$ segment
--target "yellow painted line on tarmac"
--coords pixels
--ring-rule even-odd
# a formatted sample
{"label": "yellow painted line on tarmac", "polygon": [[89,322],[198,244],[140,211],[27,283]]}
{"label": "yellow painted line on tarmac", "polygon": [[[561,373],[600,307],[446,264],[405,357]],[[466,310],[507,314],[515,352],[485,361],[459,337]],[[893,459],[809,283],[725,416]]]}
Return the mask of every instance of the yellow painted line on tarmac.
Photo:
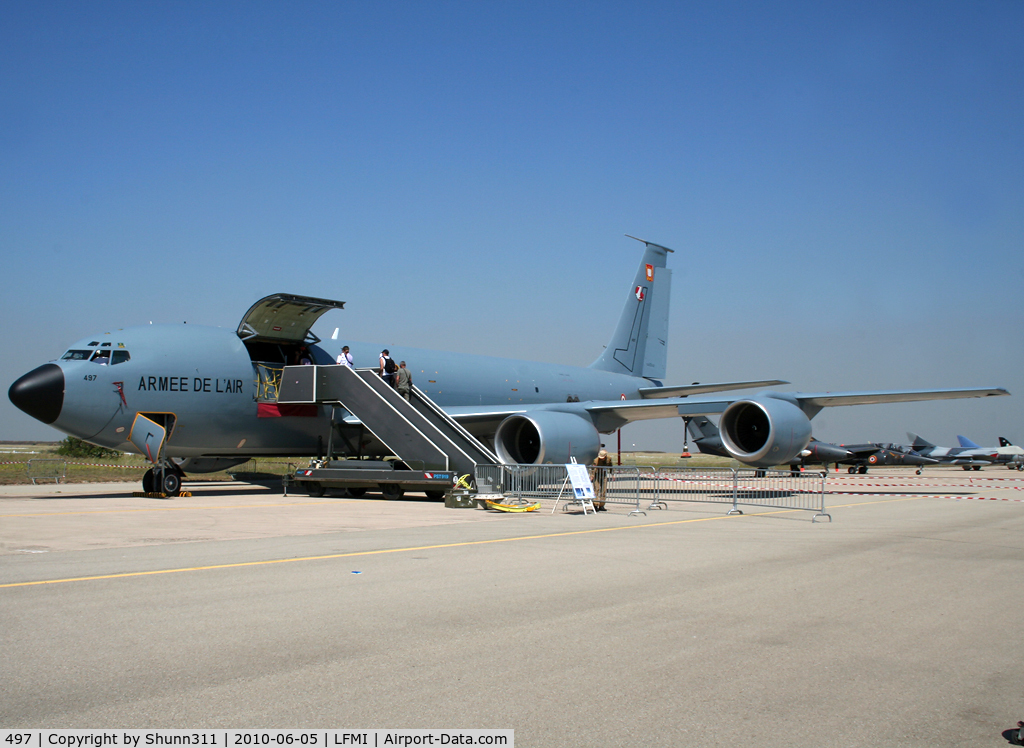
{"label": "yellow painted line on tarmac", "polygon": [[[267,560],[169,569],[33,581],[16,583],[0,584],[0,589],[18,587],[136,577],[177,573],[248,567],[288,563],[326,560],[407,552],[431,550],[508,542],[554,538],[560,537],[627,530],[737,518],[756,515],[724,515],[712,517],[668,521],[644,525],[578,530],[546,534],[422,546],[375,550],[304,557]],[[783,512],[765,512],[756,514],[775,514]],[[784,512],[801,510],[781,510]]]}
{"label": "yellow painted line on tarmac", "polygon": [[[545,534],[422,546],[375,550],[292,558],[278,559],[134,572],[0,584],[0,589],[77,582],[138,577],[168,574],[260,566],[289,563],[328,560],[450,548],[563,537],[610,532],[624,531],[666,526],[807,511],[800,509],[782,509],[778,510],[737,515],[725,515],[658,522],[649,524],[587,529]],[[844,506],[860,506],[870,504],[889,503],[889,501],[872,501]],[[926,497],[897,498],[890,501],[909,501]],[[830,509],[841,507],[826,507]]]}

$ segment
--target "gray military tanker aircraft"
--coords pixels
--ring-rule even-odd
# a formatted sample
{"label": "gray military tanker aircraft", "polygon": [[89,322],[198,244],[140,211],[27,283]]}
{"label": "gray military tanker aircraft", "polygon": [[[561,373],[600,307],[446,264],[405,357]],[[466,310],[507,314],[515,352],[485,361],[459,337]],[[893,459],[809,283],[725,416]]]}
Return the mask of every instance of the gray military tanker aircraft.
{"label": "gray military tanker aircraft", "polygon": [[[320,340],[310,329],[325,312],[345,307],[343,302],[277,293],[254,303],[235,330],[194,325],[154,325],[113,330],[85,337],[68,348],[61,358],[32,370],[11,385],[8,396],[14,405],[42,422],[96,445],[149,455],[155,466],[143,480],[144,490],[177,494],[182,474],[222,470],[257,456],[295,457],[321,453],[326,442],[338,456],[371,456],[382,448],[355,418],[323,405],[277,403],[277,391],[284,367],[307,357],[319,365],[334,364],[342,343]],[[590,462],[600,449],[601,437],[635,420],[713,414],[720,415],[722,442],[729,455],[749,465],[763,468],[786,463],[805,449],[811,437],[811,418],[826,406],[1007,395],[1001,388],[833,393],[796,393],[765,391],[751,397],[694,398],[698,395],[787,384],[779,380],[665,386],[671,271],[665,266],[670,249],[641,239],[646,248],[626,295],[626,302],[608,346],[588,368],[392,346],[392,358],[413,362],[416,385],[465,429],[492,447],[503,462],[524,464]],[[356,358],[355,366],[376,368],[378,345],[350,342],[353,350],[373,356]]]}

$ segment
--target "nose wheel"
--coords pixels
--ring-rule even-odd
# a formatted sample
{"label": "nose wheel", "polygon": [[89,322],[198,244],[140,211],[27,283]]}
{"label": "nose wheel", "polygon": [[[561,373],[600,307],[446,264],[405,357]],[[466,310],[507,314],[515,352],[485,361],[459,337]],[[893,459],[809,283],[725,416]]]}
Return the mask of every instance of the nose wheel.
{"label": "nose wheel", "polygon": [[176,473],[169,470],[165,470],[162,479],[161,491],[169,496],[176,496],[180,493],[181,481],[180,476]]}
{"label": "nose wheel", "polygon": [[143,492],[148,494],[155,493],[162,493],[168,496],[178,496],[181,488],[181,475],[172,468],[159,467],[149,469],[144,475],[142,481]]}

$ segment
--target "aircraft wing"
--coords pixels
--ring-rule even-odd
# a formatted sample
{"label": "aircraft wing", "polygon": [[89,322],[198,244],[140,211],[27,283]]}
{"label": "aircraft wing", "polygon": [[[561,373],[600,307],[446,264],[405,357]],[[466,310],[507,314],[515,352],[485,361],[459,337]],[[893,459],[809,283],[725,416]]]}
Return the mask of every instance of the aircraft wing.
{"label": "aircraft wing", "polygon": [[[633,421],[677,417],[721,414],[733,401],[743,398],[709,399],[696,399],[688,397],[661,397],[647,400],[618,400],[522,405],[512,408],[505,406],[470,406],[444,407],[445,412],[474,434],[492,433],[506,417],[538,410],[572,413],[590,417],[598,431],[609,433]],[[901,402],[1010,395],[1004,388],[975,389],[841,392],[831,393],[777,393],[787,399],[795,399],[810,419],[824,407],[844,405]]]}
{"label": "aircraft wing", "polygon": [[705,384],[695,383],[691,385],[651,387],[642,388],[638,390],[642,398],[647,399],[678,397],[685,397],[692,395],[743,389],[773,387],[790,383],[782,380],[761,380],[759,381],[735,382]]}
{"label": "aircraft wing", "polygon": [[976,389],[964,388],[964,389],[876,391],[834,393],[830,392],[820,393],[792,393],[799,402],[802,409],[812,419],[823,407],[920,401],[988,397],[991,396],[1005,396],[1010,394],[1005,388],[980,388]]}
{"label": "aircraft wing", "polygon": [[[598,419],[620,419],[624,424],[632,421],[680,416],[693,416],[721,414],[737,398],[706,400],[677,397],[660,399],[656,402],[644,401],[595,401],[579,404],[590,414],[599,430],[605,431]],[[1008,391],[1002,388],[969,389],[877,391],[822,393],[777,393],[787,399],[795,399],[810,419],[824,407],[846,405],[971,398],[1010,395]],[[567,404],[560,404],[554,409],[563,410]]]}
{"label": "aircraft wing", "polygon": [[464,407],[445,407],[445,412],[473,433],[481,432],[490,428],[494,429],[508,416],[540,410],[571,413],[590,418],[599,431],[609,433],[633,421],[677,417],[684,415],[720,414],[731,404],[732,400],[696,401],[681,397],[659,399],[654,402],[642,400],[587,401],[575,403],[552,403],[523,406],[512,409],[501,406]]}
{"label": "aircraft wing", "polygon": [[841,393],[793,393],[800,402],[820,407],[934,400],[971,398],[1010,395],[1008,391],[1002,388],[983,388],[977,389],[914,390],[849,392]]}

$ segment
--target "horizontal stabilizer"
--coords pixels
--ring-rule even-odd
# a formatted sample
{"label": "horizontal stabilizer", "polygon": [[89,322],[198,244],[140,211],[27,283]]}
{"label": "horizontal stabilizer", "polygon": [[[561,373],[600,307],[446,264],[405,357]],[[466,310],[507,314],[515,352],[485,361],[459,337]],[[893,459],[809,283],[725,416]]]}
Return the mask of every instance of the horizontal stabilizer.
{"label": "horizontal stabilizer", "polygon": [[674,397],[684,397],[692,395],[743,389],[771,387],[790,383],[782,380],[761,380],[759,381],[734,382],[701,384],[697,383],[690,385],[654,387],[640,388],[638,391],[643,399],[652,399]]}

